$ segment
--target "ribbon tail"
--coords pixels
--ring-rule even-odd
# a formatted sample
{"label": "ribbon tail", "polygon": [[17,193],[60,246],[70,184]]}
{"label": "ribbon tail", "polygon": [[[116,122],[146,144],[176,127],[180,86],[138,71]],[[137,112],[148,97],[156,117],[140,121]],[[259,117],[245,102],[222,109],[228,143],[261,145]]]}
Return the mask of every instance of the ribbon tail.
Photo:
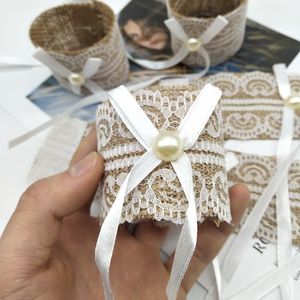
{"label": "ribbon tail", "polygon": [[93,80],[89,79],[87,79],[84,85],[85,87],[89,89],[89,91],[93,93],[94,94],[101,93],[99,92],[104,92],[105,90],[95,82]]}
{"label": "ribbon tail", "polygon": [[202,70],[198,73],[197,74],[199,78],[205,76],[208,72],[211,66],[211,61],[208,53],[204,47],[201,47],[199,50],[200,55],[203,57],[205,65],[203,70]]}
{"label": "ribbon tail", "polygon": [[281,164],[277,169],[274,175],[267,186],[250,213],[240,231],[229,250],[227,255],[224,260],[223,265],[223,274],[222,274],[226,284],[228,284],[227,288],[229,288],[231,284],[231,280],[242,258],[247,247],[249,241],[253,236],[263,216],[265,211],[276,192],[280,184],[286,175],[286,173],[293,162],[295,157],[300,153],[300,146],[297,146]]}
{"label": "ribbon tail", "polygon": [[121,187],[114,203],[104,221],[96,244],[95,255],[96,264],[101,274],[103,283],[105,296],[107,300],[113,299],[113,297],[109,277],[109,271],[118,229],[122,214],[122,210],[125,198],[147,175],[160,164],[161,161],[150,151],[148,151],[142,156],[140,158],[132,168]]}
{"label": "ribbon tail", "polygon": [[46,66],[55,73],[63,77],[68,77],[71,73],[67,68],[60,63],[54,58],[46,52],[43,50],[39,48],[35,53],[33,56],[36,59]]}
{"label": "ribbon tail", "polygon": [[89,58],[86,62],[83,68],[82,73],[85,78],[90,78],[97,73],[98,69],[100,68],[103,63],[103,60],[99,58]]}
{"label": "ribbon tail", "polygon": [[73,93],[77,95],[81,95],[81,87],[77,86],[71,84],[70,86],[72,90]]}
{"label": "ribbon tail", "polygon": [[201,40],[204,45],[207,44],[215,38],[228,24],[228,22],[226,18],[222,16],[218,16],[208,28],[201,36]]}
{"label": "ribbon tail", "polygon": [[238,300],[243,299],[245,300],[262,299],[275,289],[280,285],[285,282],[300,270],[300,256],[296,255],[287,261],[277,268],[274,269],[270,272],[258,280],[246,287],[236,293],[229,295],[225,294],[223,299],[228,300]]}
{"label": "ribbon tail", "polygon": [[[289,196],[288,173],[286,173],[286,177],[279,186],[276,195],[276,202],[277,234],[277,252],[278,266],[280,266],[292,256],[292,231],[291,216]],[[293,136],[294,132],[294,111],[285,106],[283,110],[282,119],[281,131],[279,140],[277,144],[277,149],[276,153],[277,161],[277,165],[281,164],[283,160],[287,157],[292,147]],[[285,64],[279,64],[273,66],[274,73],[276,78],[279,92],[282,98],[285,99],[291,94],[291,89]],[[283,300],[293,300],[294,298],[292,279],[291,277],[287,282],[283,283],[280,287]]]}
{"label": "ribbon tail", "polygon": [[222,298],[222,275],[220,265],[220,261],[218,255],[212,262],[214,272],[215,276],[217,291],[218,299],[221,300]]}
{"label": "ribbon tail", "polygon": [[102,93],[95,94],[82,99],[77,103],[68,108],[67,110],[60,115],[57,116],[27,132],[26,133],[19,136],[9,142],[9,149],[13,148],[38,134],[52,126],[56,124],[64,119],[69,117],[72,113],[80,109],[88,106],[94,104],[103,102],[107,96],[106,92],[102,92]]}
{"label": "ribbon tail", "polygon": [[179,22],[174,18],[170,18],[164,22],[166,26],[172,34],[174,34],[178,39],[184,43],[185,42],[189,39],[188,35],[186,33]]}
{"label": "ribbon tail", "polygon": [[197,223],[197,217],[194,194],[192,168],[191,163],[187,155],[184,153],[179,160],[172,163],[174,169],[180,181],[187,199],[188,201],[188,208],[186,212],[186,216],[184,224],[181,231],[176,249],[172,268],[169,281],[167,287],[167,295],[169,300],[176,300],[179,289],[182,281],[190,262],[195,250],[197,241],[197,232],[198,228]]}
{"label": "ribbon tail", "polygon": [[[210,84],[206,84],[199,94],[182,121],[179,127],[179,131],[181,138],[186,140],[186,148],[190,148],[194,145],[204,128],[216,107],[221,97],[222,93],[220,89],[215,87]],[[201,112],[201,114],[198,113]]]}

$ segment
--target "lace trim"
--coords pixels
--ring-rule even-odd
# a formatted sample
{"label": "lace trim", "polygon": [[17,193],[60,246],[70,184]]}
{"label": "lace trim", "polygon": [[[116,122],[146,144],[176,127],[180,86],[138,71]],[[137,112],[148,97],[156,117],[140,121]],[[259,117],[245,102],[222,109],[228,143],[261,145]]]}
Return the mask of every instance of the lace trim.
{"label": "lace trim", "polygon": [[[111,159],[115,157],[120,156],[128,155],[132,153],[140,152],[144,152],[144,148],[138,143],[130,143],[132,144],[128,144],[117,146],[115,147],[101,152],[102,156],[106,159]],[[206,141],[197,141],[193,147],[192,146],[191,150],[201,150],[205,151],[212,152],[222,155],[225,155],[225,151],[223,146],[220,146],[220,144]]]}
{"label": "lace trim", "polygon": [[[222,113],[224,128],[224,136],[225,140],[232,139],[246,140],[253,139],[278,139],[280,134],[283,107],[284,102],[279,95],[276,80],[272,74],[260,72],[253,72],[244,74],[226,73],[221,73],[203,78],[199,79],[191,79],[191,82],[201,88],[207,83],[213,84],[219,87],[223,93],[223,97],[221,101],[222,107]],[[292,92],[300,94],[300,76],[290,76]],[[296,111],[295,124],[294,139],[300,139],[300,113]]]}

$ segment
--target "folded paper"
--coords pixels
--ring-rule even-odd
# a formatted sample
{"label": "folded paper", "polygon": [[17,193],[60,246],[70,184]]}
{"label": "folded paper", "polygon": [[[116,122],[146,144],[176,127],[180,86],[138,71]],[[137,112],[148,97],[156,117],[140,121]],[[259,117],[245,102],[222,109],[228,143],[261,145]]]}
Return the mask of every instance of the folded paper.
{"label": "folded paper", "polygon": [[[44,12],[33,21],[30,30],[30,36],[31,40],[35,46],[40,48],[52,58],[52,62],[46,64],[52,71],[54,75],[61,85],[70,90],[77,93],[88,90],[95,92],[91,84],[86,84],[88,79],[105,90],[118,86],[127,80],[129,73],[129,66],[114,13],[108,6],[101,2],[93,1],[94,2],[79,4],[68,4],[52,8]],[[44,64],[46,59],[40,59]],[[83,87],[83,91],[79,89]]]}

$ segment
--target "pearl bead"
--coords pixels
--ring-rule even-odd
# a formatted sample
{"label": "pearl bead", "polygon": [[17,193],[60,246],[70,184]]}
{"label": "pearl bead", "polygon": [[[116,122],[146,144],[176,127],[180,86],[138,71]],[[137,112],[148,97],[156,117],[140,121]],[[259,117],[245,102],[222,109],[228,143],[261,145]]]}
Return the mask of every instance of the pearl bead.
{"label": "pearl bead", "polygon": [[190,38],[187,42],[187,47],[190,52],[194,52],[198,51],[202,44],[201,40],[198,38]]}
{"label": "pearl bead", "polygon": [[71,73],[68,78],[68,79],[71,84],[71,85],[79,87],[83,85],[85,83],[85,79],[84,76],[78,73]]}
{"label": "pearl bead", "polygon": [[183,143],[177,132],[173,131],[161,131],[155,139],[153,145],[153,150],[156,156],[163,161],[168,162],[176,161],[182,154],[183,150]]}
{"label": "pearl bead", "polygon": [[285,101],[286,106],[294,110],[300,110],[300,95],[292,95],[288,97],[287,98]]}

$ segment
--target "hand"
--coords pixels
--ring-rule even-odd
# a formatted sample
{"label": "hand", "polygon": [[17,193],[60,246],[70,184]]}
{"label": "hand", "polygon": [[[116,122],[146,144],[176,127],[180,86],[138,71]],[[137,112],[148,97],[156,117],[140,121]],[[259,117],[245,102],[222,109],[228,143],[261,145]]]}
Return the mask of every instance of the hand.
{"label": "hand", "polygon": [[[94,251],[99,229],[98,220],[89,215],[89,206],[102,175],[104,167],[103,160],[95,151],[96,147],[95,129],[86,137],[75,154],[68,171],[39,181],[31,186],[23,195],[0,240],[0,299],[28,300],[39,299],[71,300],[76,299],[104,299],[100,275],[94,261]],[[138,224],[133,235],[130,235],[124,227],[120,228],[112,261],[111,272],[111,280],[113,292],[116,300],[166,299],[165,289],[168,281],[172,263],[172,257],[165,263],[161,262],[159,252],[165,237],[166,229],[157,228],[152,222]],[[178,299],[184,299],[200,274],[217,254],[234,228],[228,224],[222,224],[219,228],[207,220],[200,227],[197,248],[187,273],[184,278]],[[231,206],[234,224],[238,224],[248,204],[249,198],[249,191],[242,185],[237,185],[230,189]]]}

